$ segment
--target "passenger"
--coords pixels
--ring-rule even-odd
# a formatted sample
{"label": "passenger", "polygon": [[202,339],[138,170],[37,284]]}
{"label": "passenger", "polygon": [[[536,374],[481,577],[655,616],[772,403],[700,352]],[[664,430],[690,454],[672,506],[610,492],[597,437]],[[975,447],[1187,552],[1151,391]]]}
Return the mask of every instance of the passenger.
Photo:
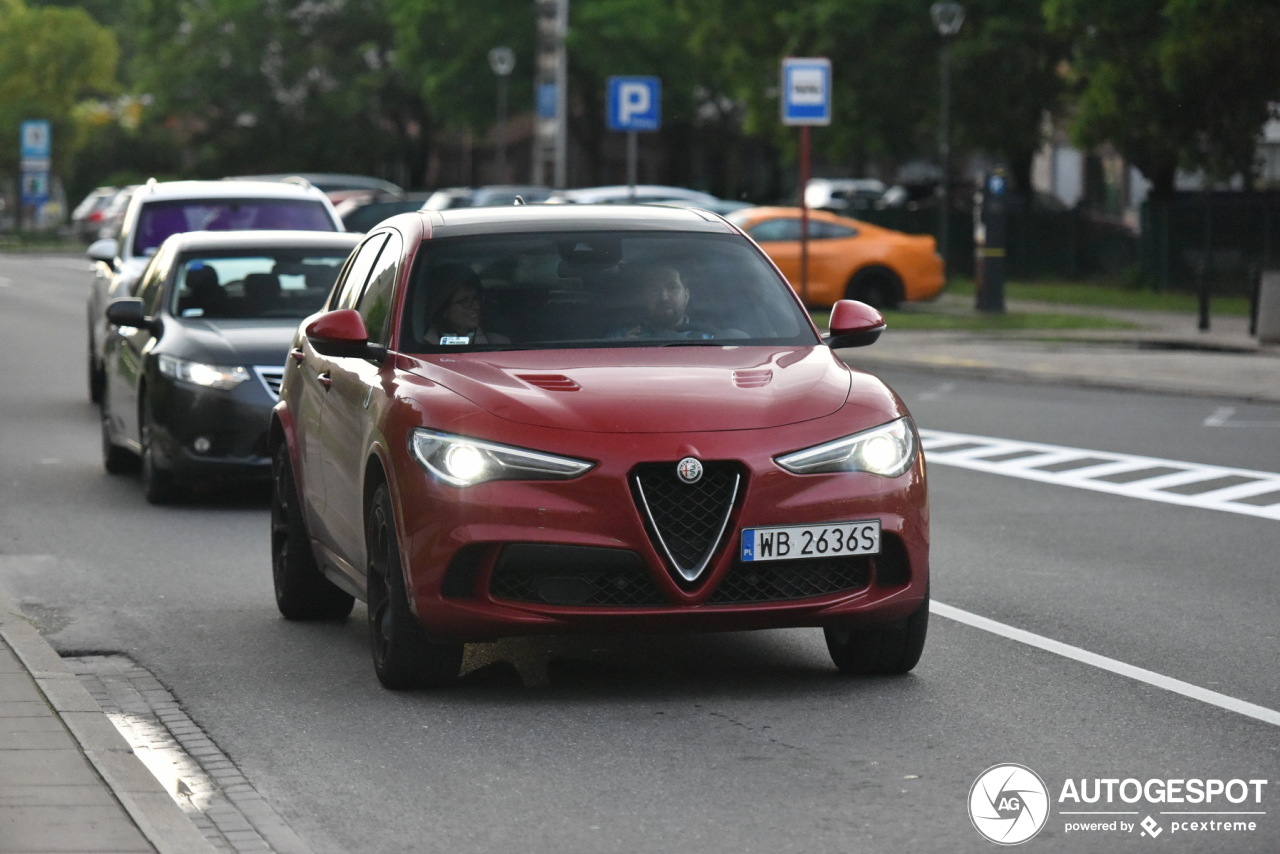
{"label": "passenger", "polygon": [[446,264],[435,269],[432,274],[432,295],[434,308],[424,341],[431,346],[452,346],[472,344],[510,344],[510,339],[502,335],[481,330],[483,290],[479,277],[465,264]]}

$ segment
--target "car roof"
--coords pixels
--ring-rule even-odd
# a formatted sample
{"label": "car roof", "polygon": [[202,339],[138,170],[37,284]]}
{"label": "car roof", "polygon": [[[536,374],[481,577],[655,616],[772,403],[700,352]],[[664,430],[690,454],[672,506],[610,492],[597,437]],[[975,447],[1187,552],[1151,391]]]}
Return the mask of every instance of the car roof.
{"label": "car roof", "polygon": [[237,176],[231,176],[226,180],[251,180],[276,182],[287,181],[292,178],[299,178],[308,182],[326,193],[343,190],[373,190],[394,195],[401,195],[405,192],[403,188],[392,182],[371,176],[342,173],[295,172]]}
{"label": "car roof", "polygon": [[300,248],[304,249],[329,247],[352,248],[364,237],[360,233],[292,230],[242,230],[238,231],[206,231],[184,232],[173,235],[165,243],[175,243],[177,251],[244,250],[286,248]]}
{"label": "car roof", "polygon": [[651,205],[615,205],[524,205],[420,211],[399,215],[391,220],[391,224],[413,217],[425,218],[435,237],[517,232],[574,231],[698,231],[712,233],[736,233],[734,228],[717,215],[700,209]]}
{"label": "car roof", "polygon": [[680,187],[663,185],[640,184],[636,185],[614,185],[580,188],[563,190],[556,193],[559,197],[581,203],[590,203],[603,200],[628,199],[633,196],[651,198],[702,200],[711,200],[717,197],[704,192]]}
{"label": "car roof", "polygon": [[135,193],[146,201],[163,200],[242,198],[271,199],[325,198],[323,192],[309,184],[296,182],[224,179],[220,180],[183,180],[148,183],[138,187]]}

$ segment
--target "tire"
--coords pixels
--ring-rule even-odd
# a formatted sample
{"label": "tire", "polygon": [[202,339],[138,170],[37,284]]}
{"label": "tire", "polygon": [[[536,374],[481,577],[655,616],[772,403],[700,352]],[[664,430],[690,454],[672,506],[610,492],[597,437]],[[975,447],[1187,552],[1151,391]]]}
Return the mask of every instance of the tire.
{"label": "tire", "polygon": [[153,418],[149,408],[144,403],[139,420],[141,427],[141,477],[145,498],[150,504],[161,505],[172,503],[182,497],[185,492],[185,486],[171,470],[156,463],[153,445]]}
{"label": "tire", "polygon": [[837,668],[844,674],[862,676],[905,674],[912,670],[920,659],[925,643],[929,614],[929,598],[927,594],[919,608],[908,617],[882,625],[859,628],[826,627],[824,633],[830,655]]}
{"label": "tire", "polygon": [[287,446],[282,443],[273,456],[270,529],[272,569],[276,603],[281,614],[288,620],[299,621],[344,619],[352,612],[355,597],[330,582],[320,571],[314,556],[298,496]]}
{"label": "tire", "polygon": [[126,449],[114,443],[109,426],[109,407],[104,399],[100,414],[102,452],[104,468],[108,474],[117,475],[131,473],[137,470],[139,462],[138,457]]}
{"label": "tire", "polygon": [[102,402],[105,383],[104,369],[94,358],[92,350],[93,346],[91,342],[87,365],[88,375],[88,386],[91,403],[98,404]]}
{"label": "tire", "polygon": [[366,549],[368,556],[368,615],[375,672],[381,684],[387,689],[396,690],[444,687],[458,681],[464,644],[431,636],[409,609],[403,575],[401,557],[388,488],[384,483],[376,489],[366,514]]}
{"label": "tire", "polygon": [[894,272],[886,268],[870,268],[858,272],[850,281],[846,289],[846,298],[858,300],[878,309],[896,309],[901,303],[903,292],[901,280]]}

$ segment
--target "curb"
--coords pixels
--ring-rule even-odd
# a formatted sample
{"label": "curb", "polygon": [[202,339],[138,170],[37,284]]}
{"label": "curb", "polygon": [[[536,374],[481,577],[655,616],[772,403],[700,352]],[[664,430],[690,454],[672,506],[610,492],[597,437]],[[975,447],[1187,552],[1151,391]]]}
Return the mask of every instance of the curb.
{"label": "curb", "polygon": [[83,754],[144,836],[160,854],[215,854],[217,850],[206,839],[150,772],[52,647],[23,616],[4,590],[0,590],[0,635],[30,675],[52,710],[71,734]]}

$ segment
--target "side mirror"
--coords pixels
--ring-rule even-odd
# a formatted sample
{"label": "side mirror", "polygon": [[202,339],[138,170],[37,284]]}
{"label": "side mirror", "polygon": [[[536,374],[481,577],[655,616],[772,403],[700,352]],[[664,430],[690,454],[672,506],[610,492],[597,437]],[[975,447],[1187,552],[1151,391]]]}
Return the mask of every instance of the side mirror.
{"label": "side mirror", "polygon": [[122,327],[145,328],[153,328],[153,323],[146,317],[142,299],[129,297],[116,299],[109,303],[106,312],[106,317],[109,323]]}
{"label": "side mirror", "polygon": [[87,256],[92,260],[109,264],[113,263],[119,251],[118,241],[113,238],[102,238],[90,244],[86,251]]}
{"label": "side mirror", "polygon": [[830,334],[823,340],[834,349],[866,346],[875,342],[886,327],[885,319],[879,311],[868,304],[852,300],[840,300],[835,303],[830,314]]}
{"label": "side mirror", "polygon": [[305,326],[304,333],[312,347],[323,356],[338,358],[360,358],[379,359],[384,352],[382,347],[370,344],[362,316],[354,309],[341,309],[324,313]]}

